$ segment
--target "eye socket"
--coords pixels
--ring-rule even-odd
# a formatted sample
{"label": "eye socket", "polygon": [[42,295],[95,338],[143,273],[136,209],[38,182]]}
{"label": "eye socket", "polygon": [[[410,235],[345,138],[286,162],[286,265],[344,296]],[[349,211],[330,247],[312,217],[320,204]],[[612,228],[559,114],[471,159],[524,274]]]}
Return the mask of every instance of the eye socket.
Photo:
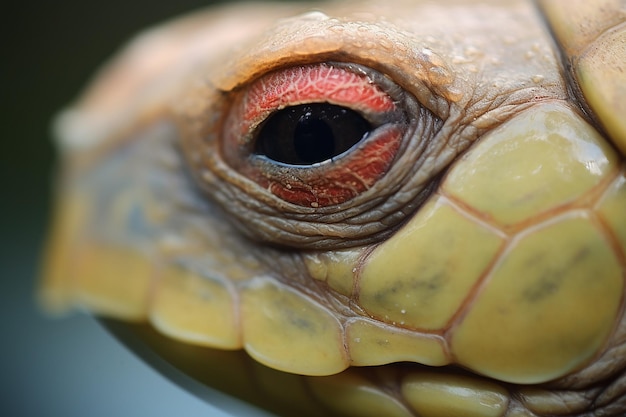
{"label": "eye socket", "polygon": [[[212,107],[194,107],[182,114],[187,127],[183,149],[201,188],[233,221],[233,225],[249,237],[283,247],[316,249],[343,248],[378,241],[390,235],[409,213],[413,213],[433,191],[445,160],[440,157],[448,142],[439,139],[444,121],[420,103],[412,92],[401,87],[388,75],[358,64],[327,61],[283,68],[268,72],[228,90],[209,89],[215,96]],[[423,95],[427,99],[428,84],[417,84],[424,87]],[[307,149],[309,143],[314,143],[313,150]]]}
{"label": "eye socket", "polygon": [[397,104],[405,102],[403,90],[382,74],[356,64],[323,63],[286,68],[267,74],[246,86],[235,95],[222,130],[222,151],[224,158],[233,168],[278,198],[295,205],[318,208],[340,204],[355,198],[371,188],[388,172],[403,144],[403,140],[410,124],[406,110]]}
{"label": "eye socket", "polygon": [[347,151],[367,136],[372,127],[360,114],[350,109],[327,103],[312,103],[288,107],[273,114],[259,127],[255,140],[255,154],[266,156],[272,160],[282,163],[296,165],[309,165],[331,159]]}

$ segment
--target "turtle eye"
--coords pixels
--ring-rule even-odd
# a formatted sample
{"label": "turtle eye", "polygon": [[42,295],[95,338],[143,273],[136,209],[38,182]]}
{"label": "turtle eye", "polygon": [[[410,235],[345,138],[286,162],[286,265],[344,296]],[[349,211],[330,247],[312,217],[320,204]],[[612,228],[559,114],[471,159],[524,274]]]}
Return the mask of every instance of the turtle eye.
{"label": "turtle eye", "polygon": [[223,152],[227,161],[242,174],[284,201],[301,206],[321,207],[339,204],[352,199],[372,187],[391,167],[409,124],[406,112],[396,104],[401,98],[402,90],[386,77],[370,69],[352,64],[325,63],[287,68],[270,73],[237,92],[223,128]]}
{"label": "turtle eye", "polygon": [[354,146],[367,136],[372,127],[366,119],[357,112],[347,108],[327,103],[312,103],[288,107],[273,114],[259,127],[256,135],[254,154],[264,156],[276,162],[294,165],[308,165],[325,161],[337,157]]}
{"label": "turtle eye", "polygon": [[[403,221],[408,214],[414,212],[432,192],[446,159],[441,156],[448,142],[436,139],[444,121],[419,102],[414,94],[398,85],[392,77],[358,63],[327,62],[286,66],[263,74],[219,92],[212,108],[194,107],[187,120],[196,120],[186,139],[188,157],[201,186],[233,219],[236,227],[249,236],[281,246],[319,249],[346,247],[379,240],[393,232],[393,226]],[[420,94],[426,99],[433,96],[425,86]]]}

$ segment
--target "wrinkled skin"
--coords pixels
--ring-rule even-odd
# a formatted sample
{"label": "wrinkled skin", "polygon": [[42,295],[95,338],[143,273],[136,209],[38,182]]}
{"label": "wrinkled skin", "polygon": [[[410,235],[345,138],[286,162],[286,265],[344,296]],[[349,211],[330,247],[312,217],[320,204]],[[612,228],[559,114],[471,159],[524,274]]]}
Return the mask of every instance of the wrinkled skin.
{"label": "wrinkled skin", "polygon": [[[61,115],[57,124],[63,156],[56,224],[51,238],[42,299],[51,311],[80,305],[104,316],[151,323],[162,334],[189,344],[231,350],[243,348],[254,360],[276,370],[306,376],[299,407],[344,415],[606,416],[626,414],[626,323],[624,307],[626,268],[626,129],[624,125],[624,2],[580,3],[568,14],[555,2],[446,2],[340,3],[312,5],[262,5],[232,6],[193,15],[142,35],[108,67],[76,105]],[[358,112],[371,125],[370,133],[345,153],[324,154],[316,164],[278,160],[259,151],[260,132],[270,116],[302,103],[328,103]]]}

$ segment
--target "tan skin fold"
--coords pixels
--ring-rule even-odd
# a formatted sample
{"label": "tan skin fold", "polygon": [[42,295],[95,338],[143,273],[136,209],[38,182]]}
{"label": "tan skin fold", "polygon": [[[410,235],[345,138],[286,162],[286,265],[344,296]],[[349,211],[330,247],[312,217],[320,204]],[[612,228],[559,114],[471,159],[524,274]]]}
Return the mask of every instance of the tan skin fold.
{"label": "tan skin fold", "polygon": [[[387,1],[232,5],[199,12],[141,34],[98,75],[86,93],[57,119],[56,129],[62,156],[57,211],[48,249],[40,299],[54,313],[78,306],[103,316],[152,325],[158,332],[187,346],[169,347],[176,343],[144,328],[129,326],[160,354],[203,382],[212,371],[239,374],[241,391],[288,402],[283,414],[378,416],[617,416],[626,413],[626,325],[624,300],[626,272],[626,176],[623,115],[625,6],[622,1],[584,2],[584,11],[568,13],[558,1],[445,1]],[[265,153],[260,144],[269,119],[304,104],[349,109],[364,119],[369,131],[357,144],[309,163],[283,161]],[[247,351],[248,358],[211,361],[208,348]],[[339,137],[352,133],[349,117],[342,127],[324,121]],[[285,128],[271,137],[285,148],[292,144]],[[241,394],[252,402],[261,402],[257,395]]]}

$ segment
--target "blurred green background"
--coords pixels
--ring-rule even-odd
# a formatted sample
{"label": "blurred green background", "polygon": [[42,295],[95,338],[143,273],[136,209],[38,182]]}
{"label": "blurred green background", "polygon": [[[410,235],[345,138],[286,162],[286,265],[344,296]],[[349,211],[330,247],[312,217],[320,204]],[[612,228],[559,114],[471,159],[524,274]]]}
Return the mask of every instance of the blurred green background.
{"label": "blurred green background", "polygon": [[63,0],[51,2],[15,2],[3,6],[1,74],[1,137],[3,144],[0,167],[2,194],[0,207],[0,330],[3,340],[0,344],[0,416],[119,416],[224,415],[159,375],[118,344],[91,319],[80,315],[61,320],[48,320],[37,309],[34,299],[34,291],[51,202],[55,154],[49,127],[55,113],[74,99],[102,62],[114,54],[125,41],[140,29],[212,2],[195,0],[159,1],[148,0],[95,2]]}

